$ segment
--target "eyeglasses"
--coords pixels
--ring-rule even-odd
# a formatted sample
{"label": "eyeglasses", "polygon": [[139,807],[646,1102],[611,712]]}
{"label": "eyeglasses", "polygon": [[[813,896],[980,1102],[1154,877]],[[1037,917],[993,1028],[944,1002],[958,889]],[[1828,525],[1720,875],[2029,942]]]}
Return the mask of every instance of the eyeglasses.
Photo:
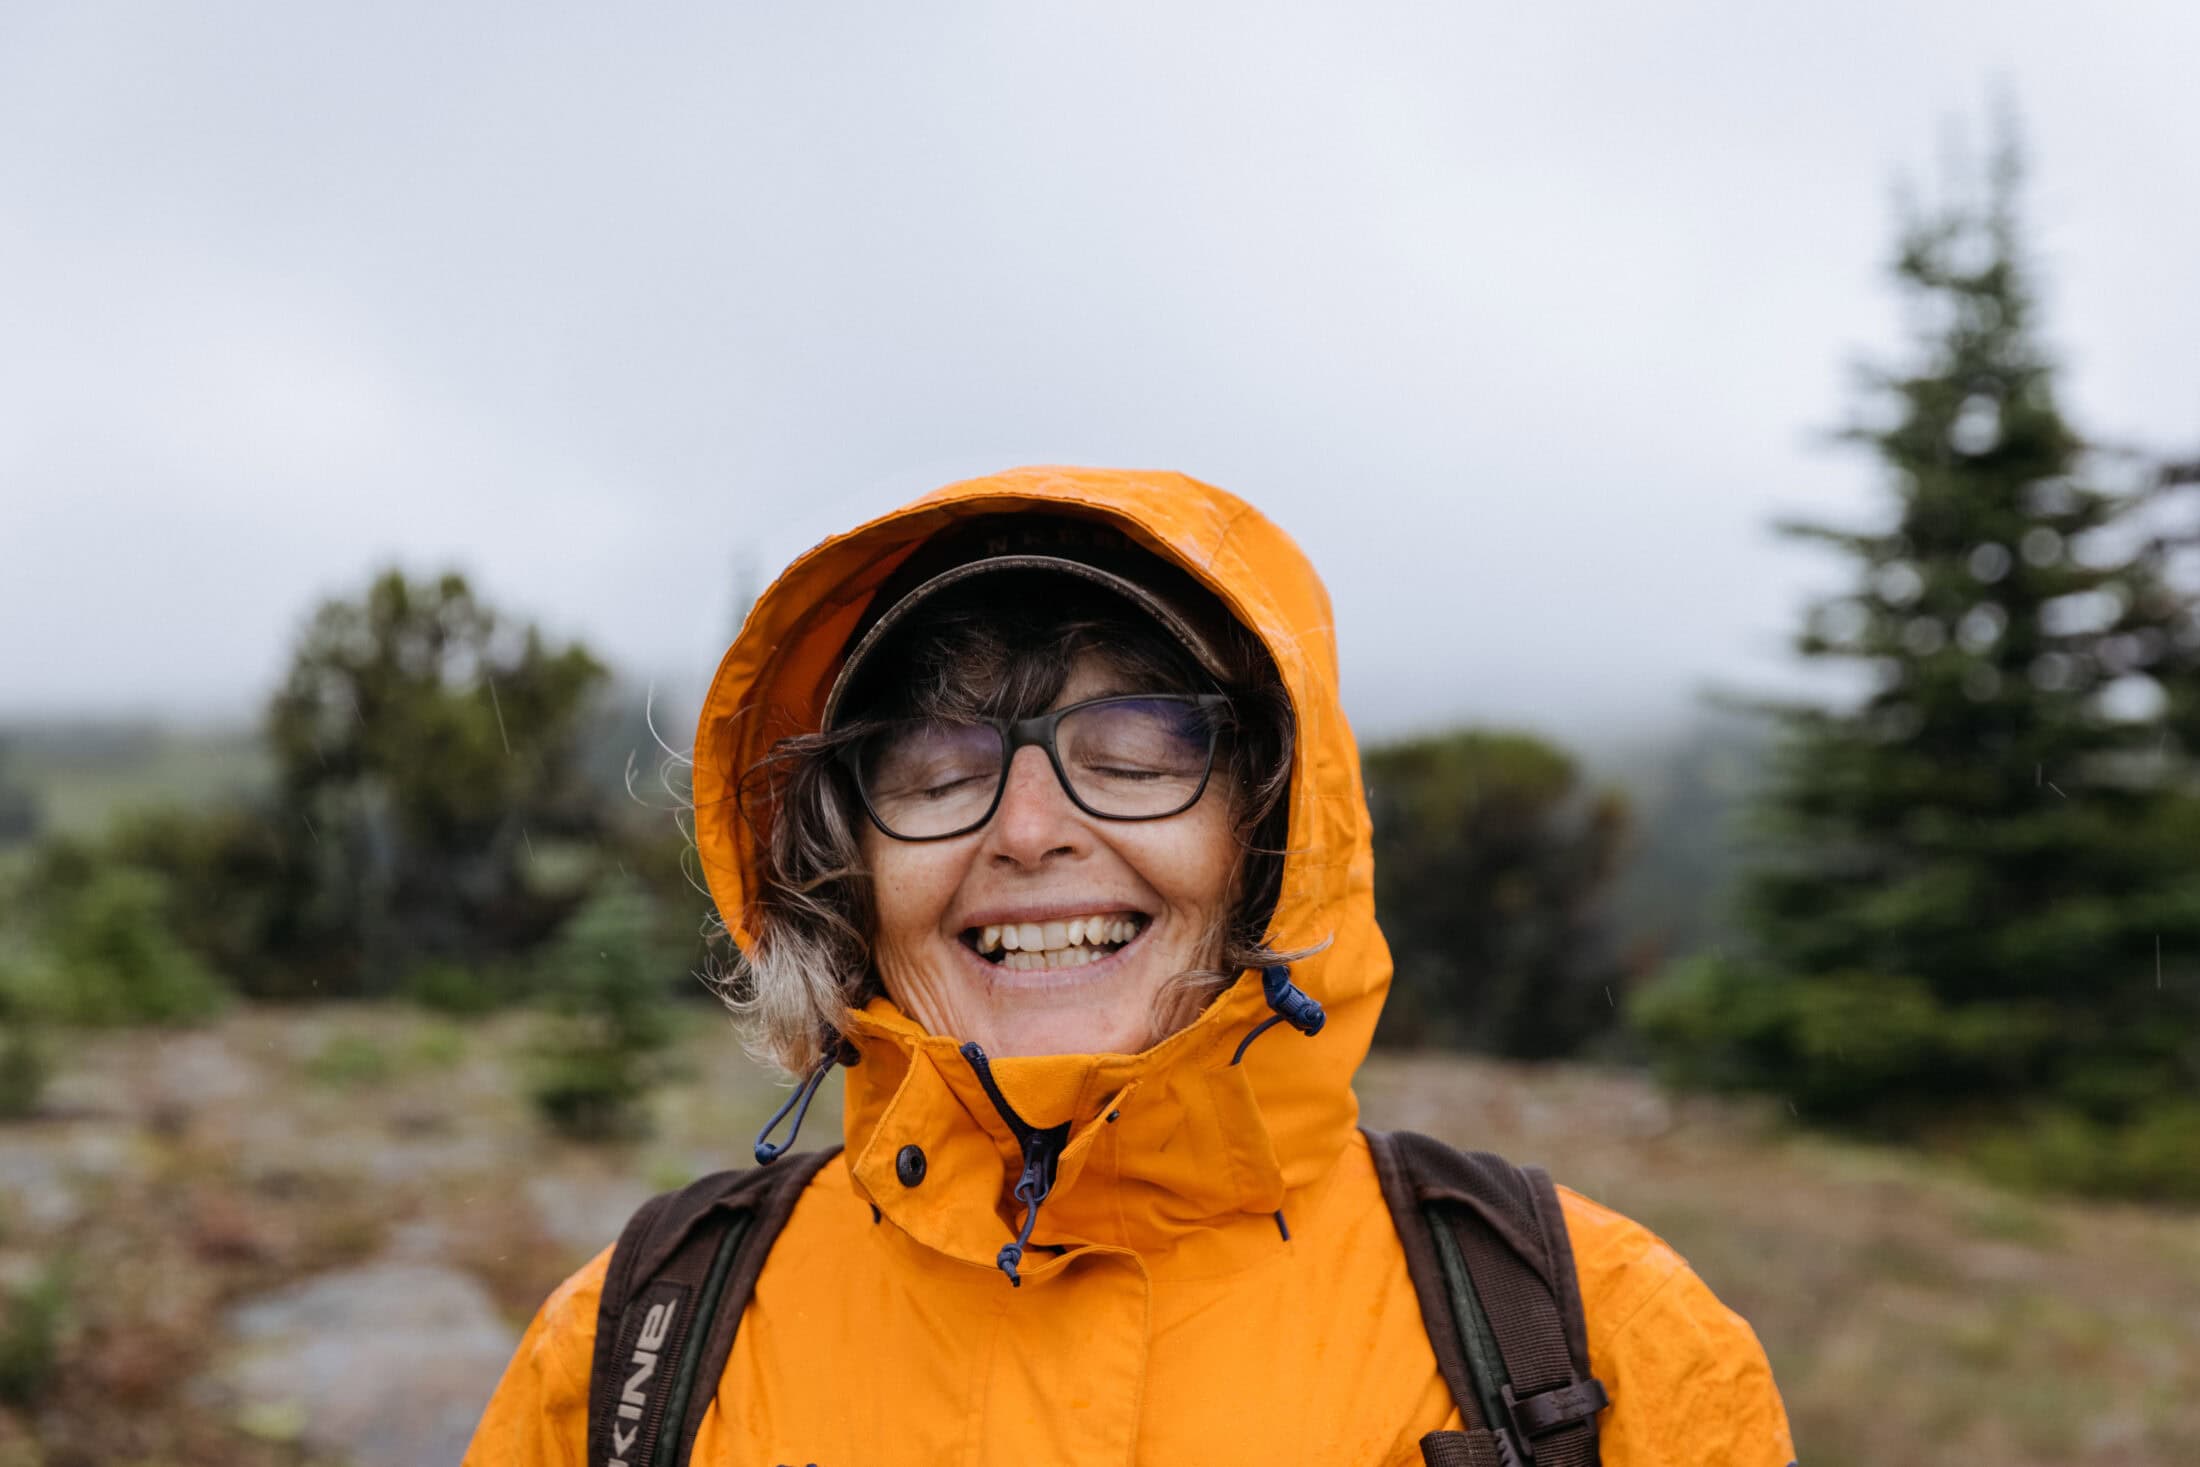
{"label": "eyeglasses", "polygon": [[1122,821],[1160,820],[1192,807],[1204,791],[1231,704],[1223,694],[1126,694],[1091,699],[1023,720],[901,720],[871,731],[842,751],[871,820],[887,836],[904,841],[941,840],[968,833],[988,823],[1000,803],[1015,753],[1028,744],[1043,748],[1065,792],[1078,808],[1097,818]]}

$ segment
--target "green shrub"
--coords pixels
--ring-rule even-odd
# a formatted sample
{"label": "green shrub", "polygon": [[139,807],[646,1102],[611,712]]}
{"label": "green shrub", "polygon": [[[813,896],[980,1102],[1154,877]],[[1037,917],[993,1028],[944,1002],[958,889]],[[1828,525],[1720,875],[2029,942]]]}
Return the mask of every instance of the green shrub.
{"label": "green shrub", "polygon": [[646,1128],[642,1102],[666,1072],[665,1053],[673,1037],[668,991],[673,967],[652,901],[638,883],[608,881],[575,915],[537,968],[538,987],[547,1010],[528,1049],[529,1093],[540,1114],[559,1132],[582,1139],[601,1140],[637,1135]]}
{"label": "green shrub", "polygon": [[1982,1135],[1966,1149],[1990,1178],[2029,1190],[2075,1192],[2132,1199],[2200,1203],[2200,1102],[2185,1101],[2160,1104],[2125,1122],[2103,1122],[2066,1108],[2041,1109],[2021,1122]]}
{"label": "green shrub", "polygon": [[1683,1089],[1740,1090],[1760,1085],[1788,1059],[1788,1013],[1779,991],[1767,974],[1713,953],[1674,963],[1630,999],[1627,1016],[1633,1029],[1646,1042],[1661,1080]]}
{"label": "green shrub", "polygon": [[11,1013],[6,995],[0,992],[0,1120],[22,1119],[35,1113],[51,1068],[47,1047],[37,1027],[27,1016]]}
{"label": "green shrub", "polygon": [[315,1082],[338,1088],[354,1088],[387,1082],[395,1072],[395,1065],[384,1047],[369,1037],[351,1033],[340,1033],[330,1038],[306,1066],[307,1073]]}
{"label": "green shrub", "polygon": [[1548,1058],[1577,1053],[1614,1026],[1612,995],[1629,985],[1603,905],[1630,823],[1624,797],[1591,785],[1570,754],[1533,735],[1469,728],[1367,748],[1363,760],[1374,840],[1375,900],[1395,964],[1391,988],[1375,1038],[1384,1045],[1470,1049],[1522,1058]]}
{"label": "green shrub", "polygon": [[67,1263],[57,1261],[26,1285],[0,1295],[0,1402],[24,1407],[36,1398],[58,1367],[63,1330],[67,1324],[71,1293]]}
{"label": "green shrub", "polygon": [[455,1068],[466,1058],[469,1037],[464,1029],[450,1022],[439,1021],[421,1029],[406,1047],[403,1058],[407,1066],[429,1071],[443,1071]]}
{"label": "green shrub", "polygon": [[39,947],[13,968],[12,999],[27,1014],[61,1023],[95,1025],[187,1023],[209,1017],[225,1003],[226,992],[213,973],[176,938],[171,922],[167,885],[148,872],[122,867],[99,867],[78,884],[60,891],[41,929]]}
{"label": "green shrub", "polygon": [[257,997],[304,997],[331,976],[338,947],[325,924],[315,925],[312,908],[312,855],[321,849],[306,828],[286,824],[276,810],[257,803],[231,802],[204,808],[158,806],[131,811],[115,821],[93,859],[149,872],[161,879],[170,894],[169,924],[184,946],[225,976],[241,993]]}
{"label": "green shrub", "polygon": [[465,1017],[479,1017],[506,1007],[520,998],[521,986],[512,979],[509,969],[496,965],[433,960],[409,968],[399,987],[402,994],[421,1006],[442,1013]]}
{"label": "green shrub", "polygon": [[1675,964],[1632,1000],[1628,1014],[1663,1080],[1682,1089],[1767,1090],[1790,1100],[1810,1118],[1839,1124],[1914,1133],[1937,1129],[1956,1110],[2079,1070],[2086,1036],[2073,1032],[2043,1004],[2015,1002],[1942,1003],[1920,980],[1858,970],[1792,978],[1714,954]]}

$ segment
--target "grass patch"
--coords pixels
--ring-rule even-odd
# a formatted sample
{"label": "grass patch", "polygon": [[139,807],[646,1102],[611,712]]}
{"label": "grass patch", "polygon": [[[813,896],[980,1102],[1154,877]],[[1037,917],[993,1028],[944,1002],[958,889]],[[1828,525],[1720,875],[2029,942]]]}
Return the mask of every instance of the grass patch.
{"label": "grass patch", "polygon": [[4,1001],[0,1001],[0,1121],[25,1119],[37,1112],[43,1089],[51,1074],[50,1048],[37,1025],[6,1015]]}
{"label": "grass patch", "polygon": [[60,1363],[62,1337],[70,1315],[72,1284],[69,1260],[58,1259],[25,1286],[8,1292],[0,1302],[0,1400],[20,1407],[30,1404],[54,1376]]}
{"label": "grass patch", "polygon": [[407,1041],[404,1053],[408,1068],[434,1072],[456,1069],[467,1056],[469,1046],[467,1032],[459,1025],[445,1021],[437,1021],[424,1027]]}
{"label": "grass patch", "polygon": [[400,983],[400,994],[426,1009],[461,1018],[475,1018],[500,1011],[520,1001],[525,988],[510,965],[473,965],[438,959],[410,968]]}
{"label": "grass patch", "polygon": [[1961,1222],[1970,1233],[1983,1240],[2011,1243],[2042,1250],[2060,1248],[2064,1240],[2064,1229],[2042,1208],[2013,1195],[1993,1194],[1961,1212]]}
{"label": "grass patch", "polygon": [[375,1039],[352,1033],[340,1033],[329,1039],[304,1067],[308,1077],[317,1084],[345,1089],[382,1085],[394,1077],[396,1066],[387,1049]]}

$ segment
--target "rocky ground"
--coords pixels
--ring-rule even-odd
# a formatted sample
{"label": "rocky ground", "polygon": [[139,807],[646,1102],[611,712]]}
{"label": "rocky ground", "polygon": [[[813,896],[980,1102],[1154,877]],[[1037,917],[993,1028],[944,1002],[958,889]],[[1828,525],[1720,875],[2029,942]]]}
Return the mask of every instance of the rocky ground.
{"label": "rocky ground", "polygon": [[[611,1149],[557,1141],[540,1130],[514,1083],[519,1021],[465,1027],[402,1008],[244,1009],[201,1031],[96,1035],[73,1047],[39,1117],[0,1129],[0,1467],[136,1464],[361,1467],[455,1461],[525,1319],[555,1281],[609,1240],[639,1199],[706,1171],[737,1164],[778,1095],[746,1065],[720,1019],[698,1011],[682,1050],[688,1077],[661,1094],[652,1140]],[[2181,1464],[2200,1460],[2200,1228],[2189,1215],[2038,1202],[1995,1191],[1909,1158],[1787,1135],[1777,1108],[1663,1099],[1633,1075],[1397,1056],[1372,1062],[1361,1085],[1369,1124],[1417,1128],[1550,1166],[1563,1180],[1646,1221],[1679,1247],[1765,1338],[1812,1467],[1922,1462]],[[822,1108],[808,1135],[832,1136],[838,1116]]]}

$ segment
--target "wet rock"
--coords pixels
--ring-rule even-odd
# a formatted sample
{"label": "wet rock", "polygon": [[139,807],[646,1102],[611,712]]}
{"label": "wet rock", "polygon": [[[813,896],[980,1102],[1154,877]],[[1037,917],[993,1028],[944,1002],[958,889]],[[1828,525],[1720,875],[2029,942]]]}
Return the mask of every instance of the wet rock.
{"label": "wet rock", "polygon": [[65,1156],[53,1144],[0,1139],[0,1208],[10,1226],[37,1233],[56,1231],[76,1221],[83,1209],[69,1176],[71,1171]]}
{"label": "wet rock", "polygon": [[239,1343],[212,1376],[231,1398],[240,1420],[296,1422],[298,1439],[310,1450],[340,1455],[356,1467],[413,1467],[422,1462],[458,1462],[514,1344],[513,1333],[498,1315],[485,1289],[468,1274],[423,1263],[384,1261],[319,1277],[237,1306],[226,1321]]}
{"label": "wet rock", "polygon": [[546,1173],[530,1178],[525,1190],[545,1234],[558,1242],[590,1254],[616,1240],[636,1209],[653,1194],[653,1188],[630,1178],[585,1178]]}
{"label": "wet rock", "polygon": [[192,1111],[213,1103],[241,1099],[258,1091],[263,1083],[257,1069],[234,1052],[221,1036],[210,1033],[193,1033],[164,1038],[155,1051],[149,1079],[155,1102]]}

